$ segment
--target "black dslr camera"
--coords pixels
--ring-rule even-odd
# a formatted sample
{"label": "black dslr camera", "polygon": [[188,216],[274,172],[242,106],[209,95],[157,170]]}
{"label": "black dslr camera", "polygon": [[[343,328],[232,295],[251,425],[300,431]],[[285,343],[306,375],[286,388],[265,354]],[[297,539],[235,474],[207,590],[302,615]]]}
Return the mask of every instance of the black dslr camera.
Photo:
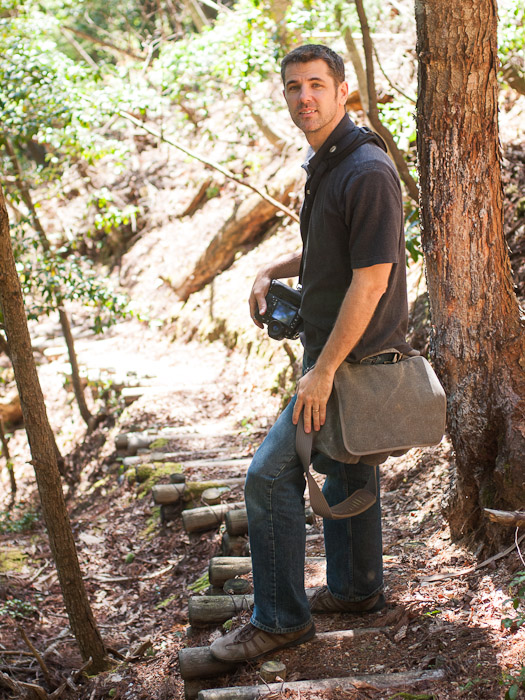
{"label": "black dslr camera", "polygon": [[276,280],[273,280],[266,296],[267,309],[263,316],[256,310],[255,318],[268,326],[268,335],[272,338],[278,340],[283,340],[284,338],[293,339],[297,338],[302,328],[303,323],[299,313],[299,309],[301,302],[301,290],[293,288]]}

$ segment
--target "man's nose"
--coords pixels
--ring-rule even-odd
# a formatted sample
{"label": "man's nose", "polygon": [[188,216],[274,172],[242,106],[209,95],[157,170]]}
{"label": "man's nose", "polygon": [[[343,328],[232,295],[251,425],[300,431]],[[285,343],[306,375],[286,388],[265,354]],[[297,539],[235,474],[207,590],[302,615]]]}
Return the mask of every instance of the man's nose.
{"label": "man's nose", "polygon": [[299,94],[299,98],[301,102],[307,102],[311,99],[311,95],[310,91],[309,86],[305,85],[307,86],[302,86]]}

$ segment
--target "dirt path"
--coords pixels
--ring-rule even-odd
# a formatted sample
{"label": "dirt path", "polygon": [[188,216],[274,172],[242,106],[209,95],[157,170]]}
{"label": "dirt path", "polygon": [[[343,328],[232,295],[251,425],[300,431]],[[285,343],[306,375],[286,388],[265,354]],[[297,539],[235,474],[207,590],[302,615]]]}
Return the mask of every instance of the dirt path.
{"label": "dirt path", "polygon": [[[210,558],[220,551],[223,527],[202,533],[186,534],[176,507],[165,522],[150,497],[149,484],[133,482],[133,469],[125,470],[113,440],[120,432],[171,429],[169,437],[158,450],[185,455],[178,460],[188,480],[243,477],[246,462],[224,468],[208,461],[217,458],[251,457],[276,413],[278,400],[260,387],[250,371],[250,362],[219,343],[170,343],[159,331],[135,324],[125,324],[100,341],[80,333],[77,346],[82,364],[146,388],[143,395],[104,424],[84,443],[74,405],[64,401],[62,354],[50,352],[39,369],[53,422],[79,479],[68,487],[71,519],[92,605],[105,640],[117,657],[130,655],[145,643],[139,656],[117,664],[114,671],[92,679],[76,680],[60,697],[86,700],[101,698],[168,700],[185,697],[176,652],[186,646],[206,646],[220,631],[219,627],[189,629],[187,604],[195,582],[205,575]],[[363,641],[312,642],[276,656],[287,665],[289,680],[368,675],[369,683],[352,691],[301,692],[301,698],[394,698],[397,691],[374,687],[373,675],[442,669],[446,679],[420,688],[405,687],[405,698],[496,700],[504,696],[510,674],[518,674],[525,654],[525,629],[504,631],[500,620],[507,614],[508,585],[521,563],[516,552],[477,571],[467,572],[478,560],[473,552],[452,543],[440,510],[448,489],[450,449],[446,442],[439,449],[415,451],[383,467],[384,544],[387,610],[364,619],[343,614],[316,619],[318,631],[375,627],[380,631]],[[81,665],[67,623],[43,525],[38,519],[31,529],[0,534],[0,663],[3,671],[51,690],[16,627],[21,626],[42,654],[55,684]],[[208,683],[208,687],[252,685],[258,682],[259,661]],[[25,509],[34,510],[37,500],[29,467],[16,466]],[[308,555],[323,556],[322,522],[308,526]],[[465,572],[459,576],[432,582],[425,578],[442,571]],[[13,441],[15,455],[24,455],[23,436],[18,431]],[[226,502],[242,499],[242,489],[234,488],[225,496]],[[17,567],[6,564],[5,553],[19,556]],[[166,468],[160,481],[167,483],[174,466]],[[321,582],[309,575],[310,586]],[[6,494],[7,482],[2,472],[2,485]],[[299,697],[288,690],[282,697]]]}

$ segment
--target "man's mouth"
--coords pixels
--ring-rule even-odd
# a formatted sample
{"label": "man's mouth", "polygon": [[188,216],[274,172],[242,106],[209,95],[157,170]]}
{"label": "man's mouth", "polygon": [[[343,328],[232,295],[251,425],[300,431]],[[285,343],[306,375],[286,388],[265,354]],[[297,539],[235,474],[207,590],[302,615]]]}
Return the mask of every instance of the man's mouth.
{"label": "man's mouth", "polygon": [[313,114],[317,111],[314,109],[309,109],[307,110],[300,110],[299,113],[301,116]]}

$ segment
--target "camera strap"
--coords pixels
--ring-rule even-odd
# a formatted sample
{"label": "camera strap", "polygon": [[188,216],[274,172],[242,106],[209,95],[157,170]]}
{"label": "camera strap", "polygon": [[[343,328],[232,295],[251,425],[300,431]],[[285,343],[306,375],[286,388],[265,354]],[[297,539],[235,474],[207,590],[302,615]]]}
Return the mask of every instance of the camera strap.
{"label": "camera strap", "polygon": [[[303,252],[300,265],[299,282],[301,282],[304,265],[305,253],[307,248],[308,230],[315,197],[323,177],[337,166],[349,155],[366,143],[372,143],[386,151],[386,145],[380,136],[366,127],[356,127],[348,132],[335,144],[330,147],[326,144],[327,149],[323,156],[320,150],[309,162],[314,166],[305,184],[304,198],[300,218],[300,227],[303,244]],[[321,156],[321,160],[316,164],[317,156]],[[325,145],[320,148],[324,151]]]}
{"label": "camera strap", "polygon": [[326,519],[343,519],[358,515],[362,513],[375,504],[377,497],[377,466],[371,466],[371,474],[365,487],[357,490],[340,503],[330,507],[310,470],[314,431],[308,433],[304,432],[303,413],[302,411],[297,425],[296,442],[296,451],[301,461],[308,485],[311,506],[315,513]]}

